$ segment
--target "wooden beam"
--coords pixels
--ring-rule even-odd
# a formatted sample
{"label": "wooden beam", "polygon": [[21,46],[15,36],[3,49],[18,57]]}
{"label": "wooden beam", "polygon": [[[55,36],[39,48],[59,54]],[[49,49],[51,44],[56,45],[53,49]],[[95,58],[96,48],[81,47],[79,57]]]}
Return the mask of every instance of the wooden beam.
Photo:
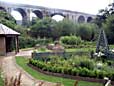
{"label": "wooden beam", "polygon": [[15,54],[16,52],[16,55],[19,51],[19,40],[17,35],[15,38],[16,46]]}

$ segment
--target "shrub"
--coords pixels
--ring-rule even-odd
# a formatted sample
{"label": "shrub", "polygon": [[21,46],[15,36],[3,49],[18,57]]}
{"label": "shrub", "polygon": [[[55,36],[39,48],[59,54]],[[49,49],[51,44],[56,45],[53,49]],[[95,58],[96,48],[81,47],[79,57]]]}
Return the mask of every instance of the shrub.
{"label": "shrub", "polygon": [[62,43],[66,45],[79,45],[82,41],[80,37],[72,36],[64,36],[60,38],[61,43]]}
{"label": "shrub", "polygon": [[83,59],[83,61],[82,59],[79,65],[80,67],[84,68],[85,67],[92,70],[93,68],[94,70],[94,62],[91,60],[87,59]]}
{"label": "shrub", "polygon": [[76,30],[77,37],[78,36],[82,37],[80,38],[87,41],[94,40],[95,40],[96,35],[96,31],[97,27],[95,24],[91,24],[83,23],[81,24],[79,24],[79,26]]}
{"label": "shrub", "polygon": [[[112,72],[103,70],[102,68],[102,70],[94,69],[94,67],[93,60],[90,60],[86,58],[87,59],[76,59],[78,58],[71,60],[74,61],[72,60],[77,60],[79,61],[75,63],[77,63],[81,62],[82,63],[78,64],[80,66],[74,67],[70,66],[72,65],[70,61],[66,62],[64,62],[66,61],[62,59],[62,62],[59,57],[57,58],[56,56],[54,59],[47,62],[40,60],[38,60],[30,59],[29,63],[43,70],[43,71],[47,71],[55,73],[60,73],[65,74],[72,75],[76,76],[77,75],[84,77],[88,77],[97,78],[103,79],[104,77],[108,77],[112,80],[114,80],[114,74],[112,70]],[[67,65],[65,64],[70,63]]]}
{"label": "shrub", "polygon": [[57,67],[57,73],[62,73],[62,67]]}
{"label": "shrub", "polygon": [[45,45],[51,42],[53,40],[49,39],[42,39],[38,38],[40,39],[35,39],[28,37],[21,37],[23,36],[19,37],[19,47],[21,48],[25,48],[34,47],[36,44]]}
{"label": "shrub", "polygon": [[19,46],[20,48],[24,48],[33,47],[35,44],[35,40],[31,38],[21,37],[19,37]]}
{"label": "shrub", "polygon": [[74,73],[77,75],[79,75],[80,70],[77,68],[73,68],[72,72],[74,69]]}
{"label": "shrub", "polygon": [[96,78],[95,70],[91,71],[88,71],[88,77],[91,77]]}
{"label": "shrub", "polygon": [[89,70],[88,69],[84,67],[85,68],[80,68],[80,70],[79,75],[82,76],[87,77],[89,74]]}

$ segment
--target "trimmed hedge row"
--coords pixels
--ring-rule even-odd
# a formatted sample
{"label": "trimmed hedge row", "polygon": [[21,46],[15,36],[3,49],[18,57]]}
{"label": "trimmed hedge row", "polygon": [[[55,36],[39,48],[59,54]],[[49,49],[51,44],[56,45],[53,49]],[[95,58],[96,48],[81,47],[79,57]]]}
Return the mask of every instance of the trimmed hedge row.
{"label": "trimmed hedge row", "polygon": [[61,44],[62,43],[65,48],[84,48],[82,47],[87,48],[90,47],[88,48],[96,47],[96,42],[91,42],[82,40],[81,38],[77,36],[71,36],[73,35],[69,36],[62,36],[60,39]]}
{"label": "trimmed hedge row", "polygon": [[28,37],[29,38],[24,37],[20,36],[22,37],[19,37],[19,47],[22,48],[26,48],[33,47],[37,44],[44,45],[49,43],[53,41],[50,39],[42,39],[38,38],[40,39],[35,39]]}
{"label": "trimmed hedge row", "polygon": [[30,59],[29,62],[29,64],[31,64],[43,70],[43,71],[47,71],[55,73],[61,73],[70,75],[77,76],[87,77],[96,78],[103,79],[104,77],[108,77],[112,80],[114,80],[114,73],[113,72],[111,73],[105,72],[107,71],[95,70],[90,70],[84,67],[84,68],[79,67],[79,68],[64,67],[60,66],[50,65],[47,64],[42,61]]}
{"label": "trimmed hedge row", "polygon": [[82,41],[80,37],[74,36],[62,36],[60,39],[60,40],[63,44],[70,45],[79,45]]}

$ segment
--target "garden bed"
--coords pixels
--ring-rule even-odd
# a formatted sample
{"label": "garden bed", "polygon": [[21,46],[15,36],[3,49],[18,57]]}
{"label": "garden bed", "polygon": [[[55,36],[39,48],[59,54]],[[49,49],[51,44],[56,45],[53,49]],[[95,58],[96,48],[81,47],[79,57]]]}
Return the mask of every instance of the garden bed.
{"label": "garden bed", "polygon": [[[82,81],[82,80],[85,81],[91,82],[104,83],[106,81],[104,79],[100,79],[87,77],[75,76],[69,75],[67,74],[55,73],[47,71],[43,71],[43,70],[31,64],[29,64],[27,65],[35,70],[37,70],[37,71],[42,73],[45,74],[53,76],[55,76],[59,77],[72,79]],[[114,85],[114,82],[112,82],[113,83]]]}
{"label": "garden bed", "polygon": [[[52,75],[59,76],[63,76],[63,77],[75,79],[75,77],[80,78],[78,79],[85,80],[86,82],[86,78],[88,80],[93,80],[94,82],[94,79],[99,80],[103,80],[105,76],[106,77],[107,77],[113,81],[114,79],[114,75],[113,70],[114,72],[114,66],[113,68],[114,61],[112,61],[104,59],[102,61],[102,58],[95,59],[83,56],[72,56],[65,58],[61,56],[48,56],[50,57],[46,57],[42,59],[30,59],[29,62],[31,64],[34,66],[36,66],[39,70],[40,68],[42,73],[43,72]],[[101,81],[99,82],[103,82],[105,81]],[[113,83],[114,85],[114,82],[112,82]]]}
{"label": "garden bed", "polygon": [[[16,57],[16,61],[19,66],[20,66],[27,72],[35,78],[41,80],[43,80],[51,82],[59,82],[63,84],[65,85],[63,86],[73,86],[75,82],[75,80],[64,78],[52,76],[47,75],[39,72],[35,70],[28,66],[27,67],[28,59],[27,58],[21,57]],[[102,86],[102,84],[100,83],[89,82],[83,81],[79,81],[78,84],[78,86]]]}

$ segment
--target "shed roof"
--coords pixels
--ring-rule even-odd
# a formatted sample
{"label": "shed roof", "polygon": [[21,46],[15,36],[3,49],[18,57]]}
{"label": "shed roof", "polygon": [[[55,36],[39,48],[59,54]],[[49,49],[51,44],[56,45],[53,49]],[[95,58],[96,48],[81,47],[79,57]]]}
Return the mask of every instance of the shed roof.
{"label": "shed roof", "polygon": [[0,23],[0,35],[19,35],[21,34],[17,32],[8,27],[7,26]]}

